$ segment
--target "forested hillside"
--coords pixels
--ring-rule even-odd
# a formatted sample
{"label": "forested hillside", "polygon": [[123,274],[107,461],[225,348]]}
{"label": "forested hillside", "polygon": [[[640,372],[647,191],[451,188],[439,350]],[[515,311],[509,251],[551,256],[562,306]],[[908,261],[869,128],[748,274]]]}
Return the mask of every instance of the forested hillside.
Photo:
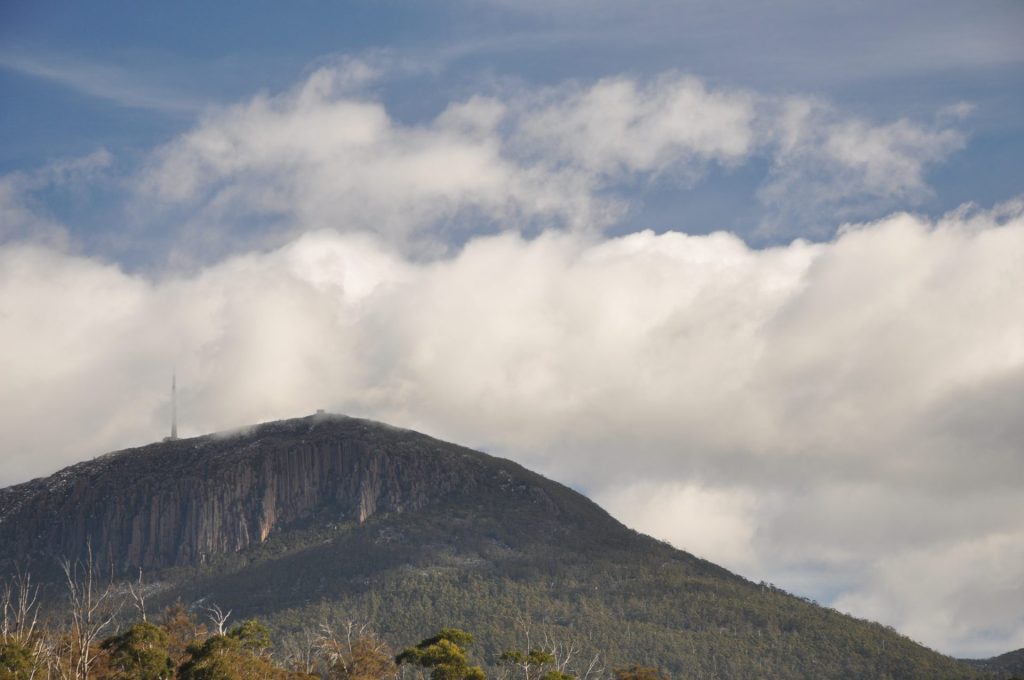
{"label": "forested hillside", "polygon": [[[58,563],[95,564],[97,572],[137,585],[117,587],[123,596],[142,591],[152,612],[183,602],[182,616],[202,616],[214,604],[240,621],[256,616],[276,639],[274,663],[283,664],[288,653],[347,621],[358,621],[394,649],[405,648],[447,626],[473,632],[475,657],[488,673],[498,672],[505,651],[573,649],[572,674],[584,673],[579,663],[597,658],[603,675],[634,666],[652,667],[673,678],[949,678],[998,677],[925,648],[883,626],[849,617],[765,584],[754,584],[717,566],[624,527],[582,495],[512,463],[411,432],[356,419],[320,416],[257,426],[244,432],[163,443],[112,454],[0,493],[0,541],[8,550],[2,567],[11,575],[18,565],[31,564],[55,629],[68,625],[67,580]],[[122,608],[103,635],[128,631],[131,606]]]}

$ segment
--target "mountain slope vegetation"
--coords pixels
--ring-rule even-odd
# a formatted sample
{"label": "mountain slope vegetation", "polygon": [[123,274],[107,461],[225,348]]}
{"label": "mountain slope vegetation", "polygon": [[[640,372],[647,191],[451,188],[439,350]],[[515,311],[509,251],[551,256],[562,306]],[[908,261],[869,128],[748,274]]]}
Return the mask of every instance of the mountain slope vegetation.
{"label": "mountain slope vegetation", "polygon": [[584,496],[511,462],[384,424],[338,416],[319,415],[267,424],[232,433],[166,442],[110,454],[64,470],[51,477],[0,490],[0,544],[6,548],[0,570],[30,562],[56,600],[60,597],[58,559],[93,557],[106,568],[129,579],[143,568],[153,607],[181,601],[195,608],[214,603],[238,617],[259,616],[284,646],[306,637],[323,623],[357,620],[368,624],[396,648],[403,648],[448,625],[474,632],[483,664],[495,667],[504,650],[523,648],[525,635],[574,650],[580,660],[599,654],[603,669],[646,665],[678,678],[966,678],[999,676],[933,652],[886,627],[847,616],[764,584],[754,584],[716,565],[626,528]]}

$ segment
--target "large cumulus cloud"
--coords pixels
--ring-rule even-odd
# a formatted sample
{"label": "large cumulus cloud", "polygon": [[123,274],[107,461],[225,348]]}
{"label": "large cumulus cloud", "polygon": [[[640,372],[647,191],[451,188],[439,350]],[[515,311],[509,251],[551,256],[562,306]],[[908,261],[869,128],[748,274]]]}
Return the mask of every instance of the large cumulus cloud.
{"label": "large cumulus cloud", "polygon": [[72,231],[43,209],[45,189],[107,169],[108,154],[0,179],[0,484],[15,483],[109,449],[156,440],[168,431],[170,371],[178,369],[182,434],[195,434],[326,409],[369,416],[510,456],[588,492],[629,524],[740,571],[892,625],[950,653],[992,653],[1024,645],[1019,489],[1024,391],[1024,219],[1020,205],[961,210],[936,221],[902,212],[815,233],[823,238],[755,250],[736,234],[635,233],[606,236],[629,205],[627,187],[639,182],[699,182],[710,165],[728,170],[759,159],[768,169],[759,192],[771,216],[763,227],[912,203],[928,193],[927,172],[967,142],[949,111],[925,122],[864,120],[813,98],[769,96],[670,73],[647,81],[618,77],[533,91],[503,89],[454,102],[424,122],[404,122],[372,93],[373,68],[349,62],[315,72],[292,90],[209,112],[190,130],[154,151],[136,177],[123,178],[139,239],[147,223],[162,227],[187,267],[144,274],[67,246]]}
{"label": "large cumulus cloud", "polygon": [[[978,599],[997,597],[983,583],[1010,584],[1024,576],[1015,554],[1024,524],[1013,481],[1024,471],[1017,411],[1024,384],[1024,217],[1014,209],[953,215],[933,223],[906,213],[847,228],[831,242],[753,250],[734,236],[637,233],[612,239],[550,231],[530,240],[510,233],[472,239],[456,255],[427,262],[412,260],[374,235],[311,232],[272,252],[238,255],[188,276],[153,282],[99,262],[38,246],[9,246],[0,251],[0,307],[5,329],[0,404],[4,482],[14,482],[110,447],[154,440],[166,430],[168,371],[178,365],[183,433],[197,433],[326,408],[380,418],[517,458],[587,490],[633,524],[748,574],[814,590],[814,570],[829,569],[837,605],[892,623],[943,649],[988,651],[995,643],[978,632],[998,626],[1000,645],[1024,642],[1018,608],[978,607]],[[926,559],[935,577],[909,590],[898,587]],[[969,570],[977,597],[953,597],[950,583]],[[1020,603],[1020,590],[999,594]]]}

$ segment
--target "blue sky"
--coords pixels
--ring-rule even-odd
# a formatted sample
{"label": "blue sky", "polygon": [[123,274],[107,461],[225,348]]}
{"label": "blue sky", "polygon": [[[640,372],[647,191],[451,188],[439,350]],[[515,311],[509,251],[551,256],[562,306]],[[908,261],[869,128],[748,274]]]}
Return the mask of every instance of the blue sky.
{"label": "blue sky", "polygon": [[1017,481],[1024,472],[1024,295],[1024,2],[614,2],[610,0],[381,2],[7,2],[0,5],[0,434],[0,484],[14,484],[109,450],[156,440],[167,430],[169,367],[177,366],[182,434],[190,435],[326,409],[384,420],[508,456],[585,491],[628,524],[737,571],[888,625],[947,653],[981,656],[1024,647],[1024,518]]}
{"label": "blue sky", "polygon": [[[928,123],[944,108],[967,102],[974,108],[957,126],[971,142],[928,168],[928,194],[857,211],[856,218],[871,218],[902,206],[936,216],[968,201],[990,206],[1019,194],[1024,100],[1024,51],[1018,38],[1024,12],[1019,2],[806,3],[641,3],[385,2],[307,3],[285,9],[276,3],[184,3],[171,7],[130,3],[10,3],[5,3],[0,39],[0,90],[8,104],[0,121],[0,171],[35,169],[53,160],[106,149],[115,156],[114,173],[131,174],[148,151],[190,128],[202,113],[265,92],[284,91],[318,66],[343,56],[389,61],[394,67],[375,84],[375,94],[398,121],[423,122],[463,96],[505,87],[536,88],[619,75],[642,79],[673,71],[698,76],[713,85],[752,89],[763,95],[819,97],[844,110],[880,123],[902,118]],[[758,245],[802,235],[820,239],[833,226],[819,216],[775,234],[750,234],[764,211],[755,194],[767,168],[765,158],[715,172],[699,181],[647,177],[612,189],[630,199],[630,210],[613,228],[624,233],[638,228],[737,231]],[[111,189],[85,198],[47,197],[54,210],[75,211],[75,234],[89,244],[91,231],[111,229],[125,218]],[[115,255],[128,261],[144,255],[134,251]]]}

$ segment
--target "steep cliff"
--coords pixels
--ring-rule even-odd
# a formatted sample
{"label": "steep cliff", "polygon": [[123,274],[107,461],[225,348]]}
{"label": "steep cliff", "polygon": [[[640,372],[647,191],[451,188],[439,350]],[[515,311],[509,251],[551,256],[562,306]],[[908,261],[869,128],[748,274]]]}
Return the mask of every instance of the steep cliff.
{"label": "steep cliff", "polygon": [[[164,442],[113,453],[63,470],[57,474],[0,491],[0,544],[21,557],[81,557],[90,541],[96,557],[119,568],[140,567],[148,569],[202,563],[216,555],[241,551],[266,540],[275,532],[308,520],[363,522],[375,514],[413,511],[457,493],[462,496],[478,492],[508,493],[510,488],[527,489],[555,515],[565,512],[543,489],[547,481],[515,465],[416,433],[340,416],[321,415],[265,424],[242,431]],[[588,502],[582,505],[583,511],[607,515]]]}
{"label": "steep cliff", "polygon": [[[753,584],[715,565],[626,528],[584,496],[508,461],[383,424],[338,416],[321,415],[255,426],[243,431],[168,442],[117,452],[62,470],[51,477],[0,490],[0,573],[28,562],[58,608],[63,602],[57,559],[83,557],[87,545],[118,577],[146,569],[152,608],[178,600],[194,604],[215,602],[239,616],[261,616],[284,638],[290,631],[303,640],[325,619],[367,621],[396,646],[409,645],[446,624],[467,628],[483,639],[482,657],[495,663],[501,651],[522,645],[515,623],[532,619],[538,635],[572,643],[582,655],[600,652],[608,668],[636,663],[658,666],[680,678],[953,679],[994,676],[927,649],[883,626],[849,617],[765,584]],[[699,515],[675,520],[700,523]]]}

